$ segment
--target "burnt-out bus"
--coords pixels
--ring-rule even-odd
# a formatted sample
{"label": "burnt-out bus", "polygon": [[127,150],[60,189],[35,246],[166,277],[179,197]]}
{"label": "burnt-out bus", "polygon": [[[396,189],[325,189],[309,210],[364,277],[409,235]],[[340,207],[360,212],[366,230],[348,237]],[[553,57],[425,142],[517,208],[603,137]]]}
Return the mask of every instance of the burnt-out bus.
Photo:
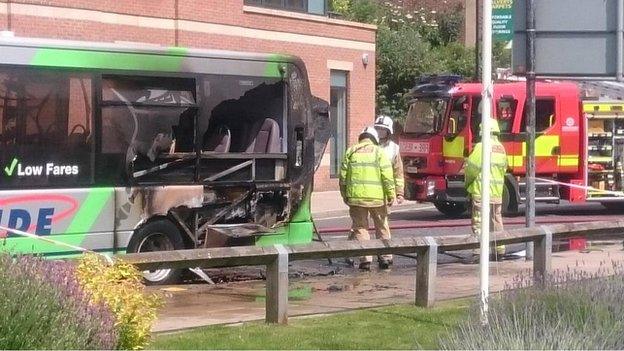
{"label": "burnt-out bus", "polygon": [[[1,250],[13,253],[34,253],[56,258],[72,256],[80,252],[60,243],[111,254],[239,245],[256,245],[305,243],[311,241],[314,227],[310,216],[310,199],[314,172],[320,161],[329,136],[328,103],[311,95],[305,66],[301,60],[292,56],[189,49],[185,48],[11,38],[1,38],[0,43],[0,205]],[[153,283],[170,283],[181,273],[172,269],[146,273],[146,279]],[[43,241],[23,234],[30,233],[55,241]]]}

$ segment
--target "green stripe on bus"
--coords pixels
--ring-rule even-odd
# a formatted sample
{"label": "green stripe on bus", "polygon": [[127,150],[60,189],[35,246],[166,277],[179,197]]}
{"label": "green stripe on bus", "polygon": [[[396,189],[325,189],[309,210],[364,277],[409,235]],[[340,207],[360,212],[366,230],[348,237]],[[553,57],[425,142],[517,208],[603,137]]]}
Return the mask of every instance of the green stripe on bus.
{"label": "green stripe on bus", "polygon": [[94,223],[95,223],[106,204],[113,195],[114,189],[112,188],[97,188],[90,191],[79,210],[75,215],[73,220],[69,225],[66,231],[68,233],[88,233],[91,229]]}
{"label": "green stripe on bus", "polygon": [[274,54],[270,56],[269,61],[266,65],[264,72],[264,77],[269,78],[282,78],[283,76],[282,72],[280,72],[280,66],[285,65],[283,56],[278,54]]}
{"label": "green stripe on bus", "polygon": [[32,65],[56,67],[103,69],[140,70],[153,71],[176,72],[180,71],[187,50],[186,48],[168,48],[169,55],[161,55],[145,53],[131,53],[92,51],[64,49],[38,49],[32,61]]}

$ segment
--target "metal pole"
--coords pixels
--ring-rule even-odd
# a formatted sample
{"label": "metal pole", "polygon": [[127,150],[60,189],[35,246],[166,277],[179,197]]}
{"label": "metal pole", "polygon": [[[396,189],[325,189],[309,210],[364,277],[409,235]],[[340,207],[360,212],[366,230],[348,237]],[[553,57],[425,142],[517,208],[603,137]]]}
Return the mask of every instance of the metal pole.
{"label": "metal pole", "polygon": [[481,323],[488,324],[489,273],[489,242],[490,238],[489,234],[490,228],[490,192],[491,130],[490,119],[491,121],[492,98],[493,89],[492,84],[492,28],[491,24],[492,6],[492,0],[483,0],[482,55],[482,119],[481,123],[482,141],[482,166],[481,173],[482,177],[481,216],[480,262],[481,313]]}
{"label": "metal pole", "polygon": [[623,72],[624,68],[623,59],[624,51],[623,53],[624,37],[624,0],[618,0],[617,5],[617,34],[616,41],[617,49],[616,58],[617,62],[616,73],[616,81],[623,81]]}
{"label": "metal pole", "polygon": [[[526,95],[527,95],[525,106],[527,114],[526,129],[527,137],[526,142],[527,148],[526,185],[526,209],[525,213],[526,217],[526,227],[533,227],[535,224],[535,146],[536,94],[535,53],[535,40],[536,36],[535,25],[535,5],[534,0],[527,0],[526,5],[527,51]],[[530,261],[533,257],[533,242],[527,243],[526,254],[526,259]]]}
{"label": "metal pole", "polygon": [[480,32],[479,27],[479,20],[480,16],[479,5],[479,0],[475,0],[475,18],[476,16],[475,21],[476,25],[475,26],[475,69],[474,78],[475,82],[479,82],[479,69],[480,65],[479,44],[480,46],[479,40],[479,36]]}

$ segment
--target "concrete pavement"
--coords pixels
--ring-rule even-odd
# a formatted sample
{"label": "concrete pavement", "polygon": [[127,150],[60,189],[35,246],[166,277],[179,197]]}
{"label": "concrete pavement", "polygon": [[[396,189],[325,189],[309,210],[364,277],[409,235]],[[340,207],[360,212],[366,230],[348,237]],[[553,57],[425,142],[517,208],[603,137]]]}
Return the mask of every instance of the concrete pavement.
{"label": "concrete pavement", "polygon": [[[375,271],[368,273],[362,273],[339,262],[332,266],[326,266],[326,275],[307,276],[305,262],[294,262],[290,268],[291,277],[290,288],[289,316],[295,316],[338,312],[352,309],[402,303],[412,303],[414,294],[415,276],[415,266],[410,259],[407,265],[395,267],[392,271]],[[159,319],[153,329],[156,333],[215,324],[234,323],[264,319],[264,281],[257,280],[214,285],[194,284],[152,289],[163,294],[166,300],[166,306],[161,310]],[[449,263],[438,265],[436,287],[438,301],[471,296],[478,294],[478,264]],[[600,247],[600,251],[592,251],[585,253],[571,251],[554,253],[552,261],[553,270],[578,269],[590,272],[596,272],[611,266],[611,261],[624,262],[624,253],[621,244]],[[521,259],[491,263],[491,292],[500,291],[516,277],[522,274],[529,274],[532,264]]]}

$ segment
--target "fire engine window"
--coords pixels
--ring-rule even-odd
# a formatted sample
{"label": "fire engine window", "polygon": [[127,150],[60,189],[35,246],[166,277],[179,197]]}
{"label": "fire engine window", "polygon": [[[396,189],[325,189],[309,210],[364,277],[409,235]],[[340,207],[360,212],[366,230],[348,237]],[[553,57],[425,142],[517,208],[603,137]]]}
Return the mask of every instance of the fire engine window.
{"label": "fire engine window", "polygon": [[[538,98],[536,101],[536,133],[543,132],[554,125],[556,120],[555,111],[555,100],[551,98],[546,99],[542,98]],[[524,110],[521,126],[521,130],[522,132],[526,131],[526,109]]]}
{"label": "fire engine window", "polygon": [[457,98],[452,101],[452,107],[449,118],[449,121],[447,129],[447,133],[455,135],[461,133],[465,127],[467,119],[467,115],[469,111],[469,106],[468,97],[463,96]]}
{"label": "fire engine window", "polygon": [[411,102],[407,114],[404,129],[404,133],[411,133],[420,134],[435,133],[442,130],[448,104],[448,100],[442,99],[418,99]]}
{"label": "fire engine window", "polygon": [[481,101],[481,97],[473,97],[471,107],[471,121],[472,139],[473,143],[480,141],[481,111],[480,107]]}
{"label": "fire engine window", "polygon": [[500,129],[502,133],[511,133],[512,131],[513,123],[518,101],[514,99],[500,99],[497,104],[496,118],[498,121]]}
{"label": "fire engine window", "polygon": [[51,187],[85,185],[91,183],[92,128],[92,105],[91,80],[89,76],[67,72],[6,68],[0,70],[0,164],[6,165],[5,174],[0,187]]}
{"label": "fire engine window", "polygon": [[101,161],[105,163],[103,178],[116,183],[123,181],[115,174],[125,174],[127,178],[140,182],[152,181],[173,182],[187,182],[193,179],[194,170],[192,160],[185,160],[183,154],[192,154],[194,150],[194,120],[197,109],[195,105],[195,83],[193,79],[177,78],[147,77],[104,76],[102,80],[102,132]]}

